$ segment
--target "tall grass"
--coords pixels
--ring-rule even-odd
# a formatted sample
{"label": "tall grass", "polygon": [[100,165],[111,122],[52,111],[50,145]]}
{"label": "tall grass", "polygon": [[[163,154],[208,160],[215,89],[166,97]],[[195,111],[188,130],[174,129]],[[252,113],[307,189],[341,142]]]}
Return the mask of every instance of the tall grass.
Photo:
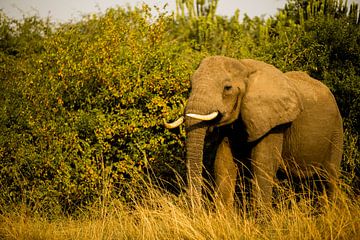
{"label": "tall grass", "polygon": [[[356,239],[360,234],[360,202],[358,197],[354,196],[350,197],[345,191],[339,191],[334,203],[325,203],[321,214],[314,214],[314,208],[312,199],[303,197],[299,202],[294,196],[286,199],[275,208],[270,209],[265,216],[254,217],[250,214],[246,214],[239,208],[232,210],[215,209],[208,206],[194,211],[189,206],[184,195],[176,196],[162,191],[150,186],[141,198],[134,199],[133,204],[125,204],[114,199],[106,199],[91,207],[79,217],[54,216],[50,219],[28,213],[26,208],[11,213],[1,214],[0,219],[0,239],[7,239],[198,239],[311,239]],[[293,202],[289,208],[289,201]]]}

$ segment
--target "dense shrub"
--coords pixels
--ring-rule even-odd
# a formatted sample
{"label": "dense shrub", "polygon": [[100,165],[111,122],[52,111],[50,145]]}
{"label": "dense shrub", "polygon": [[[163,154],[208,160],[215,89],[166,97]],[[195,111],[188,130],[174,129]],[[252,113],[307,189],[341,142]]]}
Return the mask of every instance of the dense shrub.
{"label": "dense shrub", "polygon": [[174,118],[180,114],[189,88],[189,76],[200,60],[200,54],[193,53],[186,43],[182,43],[172,39],[167,32],[172,18],[161,15],[156,18],[151,18],[148,7],[141,9],[110,9],[102,16],[90,16],[75,24],[66,24],[57,29],[54,33],[41,39],[44,48],[41,53],[29,58],[24,66],[24,72],[17,78],[10,79],[12,74],[16,74],[18,61],[7,61],[6,69],[14,71],[5,75],[7,80],[13,82],[14,86],[4,92],[14,91],[11,96],[6,96],[2,105],[1,175],[0,179],[2,204],[24,202],[30,205],[38,204],[60,206],[66,211],[72,211],[78,207],[89,204],[102,196],[105,190],[121,199],[128,200],[139,190],[139,182],[145,178],[145,173],[150,171],[158,177],[169,181],[175,180],[174,171],[183,172],[183,133],[178,134],[163,130],[162,122],[164,118]]}

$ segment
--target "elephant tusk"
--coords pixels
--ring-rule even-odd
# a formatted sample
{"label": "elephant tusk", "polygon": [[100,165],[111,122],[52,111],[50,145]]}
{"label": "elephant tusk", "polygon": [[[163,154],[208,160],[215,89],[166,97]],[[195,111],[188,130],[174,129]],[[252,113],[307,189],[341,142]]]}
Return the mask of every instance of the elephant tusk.
{"label": "elephant tusk", "polygon": [[186,116],[196,119],[200,120],[209,121],[214,119],[218,116],[219,112],[218,111],[205,115],[196,114],[190,113],[186,114]]}
{"label": "elephant tusk", "polygon": [[171,123],[167,123],[164,119],[164,124],[166,128],[171,129],[175,128],[181,125],[184,121],[184,117],[181,117],[175,121]]}

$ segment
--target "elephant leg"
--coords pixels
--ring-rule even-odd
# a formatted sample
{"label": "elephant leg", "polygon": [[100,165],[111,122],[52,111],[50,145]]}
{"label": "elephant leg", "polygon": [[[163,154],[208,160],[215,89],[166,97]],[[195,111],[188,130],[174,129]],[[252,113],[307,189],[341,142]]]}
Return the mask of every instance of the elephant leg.
{"label": "elephant leg", "polygon": [[339,167],[338,165],[333,163],[330,163],[325,166],[325,168],[328,186],[327,192],[327,196],[330,201],[333,201],[335,198],[337,186],[337,184],[339,177]]}
{"label": "elephant leg", "polygon": [[328,186],[328,190],[327,194],[330,201],[334,200],[336,196],[337,185],[339,177],[339,171],[342,158],[343,151],[342,148],[343,141],[343,137],[342,133],[336,133],[338,134],[334,134],[331,144],[330,159],[325,165],[324,167],[327,175]]}
{"label": "elephant leg", "polygon": [[279,166],[281,157],[283,140],[283,134],[274,132],[269,134],[262,139],[253,149],[251,155],[252,166],[254,177],[253,176],[252,193],[252,205],[256,211],[258,207],[264,207],[264,209],[271,206],[272,200],[272,191],[275,175],[276,177],[276,172]]}
{"label": "elephant leg", "polygon": [[227,137],[225,137],[220,144],[217,150],[216,157],[214,165],[215,171],[216,195],[216,203],[217,207],[222,206],[231,208],[233,206],[236,180],[237,172],[237,168],[235,163],[233,157],[229,141]]}

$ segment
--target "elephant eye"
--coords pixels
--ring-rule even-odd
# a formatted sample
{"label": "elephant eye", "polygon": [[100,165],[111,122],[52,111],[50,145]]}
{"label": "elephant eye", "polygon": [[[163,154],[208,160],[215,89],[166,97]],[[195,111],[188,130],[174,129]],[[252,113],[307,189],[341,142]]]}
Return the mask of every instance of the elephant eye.
{"label": "elephant eye", "polygon": [[232,89],[232,86],[228,85],[227,84],[224,88],[225,91],[228,91]]}

